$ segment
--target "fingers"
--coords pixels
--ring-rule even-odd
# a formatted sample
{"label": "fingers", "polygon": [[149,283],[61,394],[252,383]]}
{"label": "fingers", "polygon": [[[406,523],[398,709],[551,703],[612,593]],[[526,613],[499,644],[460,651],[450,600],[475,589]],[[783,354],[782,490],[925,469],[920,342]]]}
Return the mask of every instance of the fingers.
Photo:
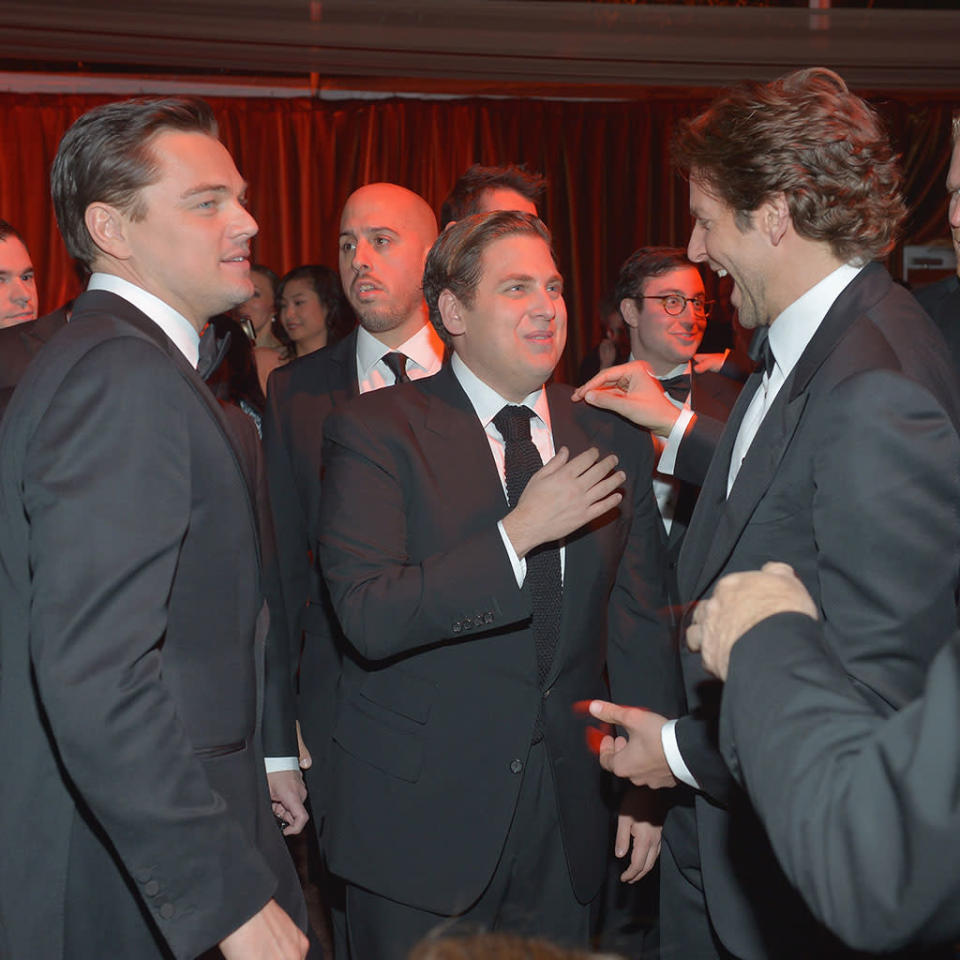
{"label": "fingers", "polygon": [[626,814],[619,814],[617,821],[617,829],[615,838],[614,853],[617,858],[621,858],[625,856],[630,848],[631,828],[633,821],[632,817]]}
{"label": "fingers", "polygon": [[637,363],[612,366],[602,370],[584,384],[575,390],[572,396],[573,401],[583,400],[588,392],[616,385],[622,379],[628,379]]}
{"label": "fingers", "polygon": [[771,561],[764,564],[761,572],[788,577],[792,579],[798,579],[792,567],[786,563],[778,561]]}
{"label": "fingers", "polygon": [[589,705],[589,712],[593,716],[608,723],[626,726],[626,722],[629,716],[629,712],[632,708],[625,707],[605,701],[597,700],[592,700]]}
{"label": "fingers", "polygon": [[559,471],[569,461],[569,449],[565,446],[561,446],[550,460],[535,474],[544,477],[550,476]]}
{"label": "fingers", "polygon": [[697,622],[692,622],[687,630],[685,637],[688,648],[693,652],[700,652],[702,645],[702,626]]}
{"label": "fingers", "polygon": [[301,769],[309,769],[312,765],[312,756],[302,737],[299,719],[296,722],[296,730],[298,743],[299,765]]}

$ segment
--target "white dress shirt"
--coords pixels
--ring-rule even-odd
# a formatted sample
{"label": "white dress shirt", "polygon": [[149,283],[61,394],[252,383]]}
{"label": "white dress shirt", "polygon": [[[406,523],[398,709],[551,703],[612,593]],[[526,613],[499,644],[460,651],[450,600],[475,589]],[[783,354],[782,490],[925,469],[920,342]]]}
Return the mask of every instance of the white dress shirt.
{"label": "white dress shirt", "polygon": [[[769,411],[777,395],[834,302],[863,267],[841,265],[786,308],[770,325],[768,339],[775,363],[769,376],[764,372],[761,383],[744,414],[733,449],[728,473],[727,490],[728,497],[742,464],[764,418]],[[661,730],[661,741],[668,764],[677,779],[696,789],[701,788],[683,760],[676,739],[676,720],[669,720]],[[680,419],[667,439],[667,446],[675,439],[677,448],[685,430],[685,424],[677,434]],[[671,472],[676,459],[676,449],[673,449]],[[664,456],[657,468],[663,470]]]}
{"label": "white dress shirt", "polygon": [[394,374],[382,360],[385,355],[392,352],[400,352],[407,356],[406,373],[413,380],[433,375],[439,371],[443,357],[443,344],[431,323],[427,322],[405,342],[393,350],[385,345],[362,326],[358,328],[357,347],[357,371],[360,394],[395,384]]}
{"label": "white dress shirt", "polygon": [[137,308],[157,324],[182,353],[190,364],[196,369],[199,356],[199,333],[185,317],[159,298],[127,280],[115,275],[97,272],[92,275],[87,286],[88,290],[102,290],[116,294]]}
{"label": "white dress shirt", "polygon": [[[485,431],[504,491],[505,503],[507,499],[505,471],[505,450],[504,439],[492,420],[504,406],[512,404],[474,374],[458,355],[454,354],[451,361],[452,370],[471,403]],[[549,410],[545,390],[542,386],[524,399],[520,405],[529,407],[534,414],[530,421],[532,440],[545,464],[555,453]],[[498,522],[498,528],[517,580],[518,586],[522,587],[526,572],[526,559],[518,557],[514,548],[503,527],[502,522]],[[561,577],[564,571],[565,549],[560,545]]]}

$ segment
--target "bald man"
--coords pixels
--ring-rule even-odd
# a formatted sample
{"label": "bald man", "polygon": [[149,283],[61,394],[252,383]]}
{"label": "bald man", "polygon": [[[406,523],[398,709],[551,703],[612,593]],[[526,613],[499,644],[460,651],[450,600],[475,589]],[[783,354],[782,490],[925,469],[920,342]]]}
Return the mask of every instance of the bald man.
{"label": "bald man", "polygon": [[[320,571],[310,558],[315,557],[324,420],[333,409],[356,395],[436,373],[441,365],[444,347],[429,321],[420,286],[426,255],[438,233],[435,216],[423,197],[390,182],[365,185],[349,196],[340,218],[339,263],[342,286],[360,322],[359,328],[333,346],[311,353],[275,370],[269,378],[264,438],[271,502],[275,518],[285,611],[290,625],[291,663],[296,668],[303,640],[298,712],[304,740],[314,761],[307,775],[315,826],[321,831],[327,786],[324,768],[340,665],[341,636],[337,622],[329,609]],[[284,762],[295,768],[296,757]]]}

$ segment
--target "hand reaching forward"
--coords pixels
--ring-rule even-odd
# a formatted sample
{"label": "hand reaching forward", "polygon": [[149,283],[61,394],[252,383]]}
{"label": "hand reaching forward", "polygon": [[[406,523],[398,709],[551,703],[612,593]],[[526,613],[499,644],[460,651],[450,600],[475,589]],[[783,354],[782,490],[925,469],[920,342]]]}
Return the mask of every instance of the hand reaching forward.
{"label": "hand reaching forward", "polygon": [[304,960],[310,947],[307,938],[275,900],[270,899],[262,909],[232,933],[221,941],[219,945],[225,960]]}
{"label": "hand reaching forward", "polygon": [[761,570],[729,574],[719,580],[710,598],[696,605],[686,636],[689,648],[695,652],[700,651],[705,669],[722,680],[726,680],[732,648],[741,636],[762,620],[777,613],[798,612],[818,620],[818,611],[810,595],[789,565],[778,562],[767,562]]}
{"label": "hand reaching forward", "polygon": [[572,396],[573,401],[585,400],[588,404],[613,411],[660,436],[667,438],[681,411],[671,403],[657,380],[650,375],[648,366],[643,361],[634,361],[629,363],[610,367],[601,371],[574,392]]}
{"label": "hand reaching forward", "polygon": [[623,471],[613,471],[618,461],[614,454],[600,459],[598,450],[593,447],[570,460],[567,447],[561,447],[554,457],[532,476],[515,507],[502,519],[503,527],[520,559],[540,544],[563,538],[619,504],[623,495],[617,491],[627,478]]}
{"label": "hand reaching forward", "polygon": [[589,712],[595,717],[607,723],[618,725],[627,732],[627,736],[604,736],[599,747],[599,760],[602,767],[617,776],[628,779],[636,786],[645,786],[656,789],[676,786],[677,782],[668,764],[662,747],[661,732],[663,725],[667,722],[665,717],[643,708],[621,706],[603,701],[595,700],[589,704]]}

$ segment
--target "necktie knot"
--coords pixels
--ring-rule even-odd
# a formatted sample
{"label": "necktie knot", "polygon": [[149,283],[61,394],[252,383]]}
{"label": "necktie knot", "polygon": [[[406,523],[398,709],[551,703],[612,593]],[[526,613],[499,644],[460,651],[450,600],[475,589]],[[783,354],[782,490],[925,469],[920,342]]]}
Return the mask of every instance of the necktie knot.
{"label": "necktie knot", "polygon": [[386,353],[382,359],[383,361],[393,374],[395,379],[394,383],[403,383],[410,382],[410,378],[406,371],[406,367],[408,359],[406,355],[401,352],[394,352]]}
{"label": "necktie knot", "polygon": [[493,419],[494,424],[501,434],[505,442],[520,440],[530,440],[531,436],[530,419],[534,414],[529,407],[521,405],[511,405],[507,404],[499,411]]}

